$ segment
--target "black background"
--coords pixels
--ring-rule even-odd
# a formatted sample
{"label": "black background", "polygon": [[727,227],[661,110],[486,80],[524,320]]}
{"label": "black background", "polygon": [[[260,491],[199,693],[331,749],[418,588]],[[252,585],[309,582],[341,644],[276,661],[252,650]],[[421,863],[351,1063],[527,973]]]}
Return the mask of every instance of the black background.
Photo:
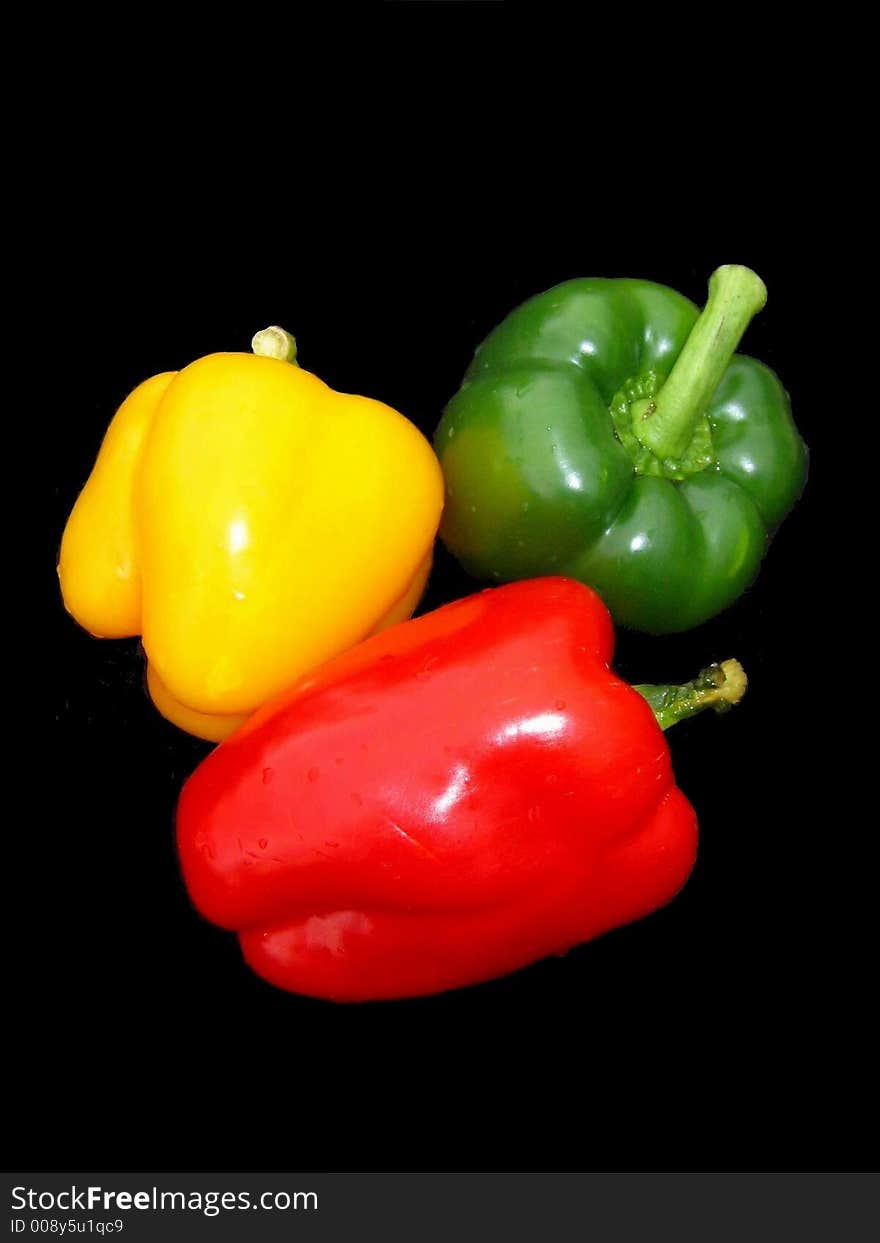
{"label": "black background", "polygon": [[[15,951],[13,1154],[18,1167],[358,1170],[863,1168],[868,1158],[859,1119],[866,1108],[868,946],[850,926],[861,857],[835,797],[834,716],[816,683],[827,684],[836,608],[828,526],[845,490],[835,478],[831,386],[815,302],[840,275],[839,228],[813,195],[807,216],[792,138],[764,118],[745,140],[732,119],[719,144],[729,175],[694,170],[672,200],[655,173],[663,152],[619,148],[616,163],[583,149],[596,118],[571,135],[498,144],[499,97],[473,99],[473,116],[434,114],[420,95],[417,125],[392,139],[387,119],[412,105],[413,70],[375,121],[320,135],[310,113],[307,152],[292,141],[256,190],[254,150],[237,151],[233,172],[198,143],[195,122],[177,142],[194,164],[184,190],[163,165],[147,122],[123,156],[91,143],[89,171],[76,185],[56,281],[69,312],[49,436],[57,465],[44,547],[53,678],[45,724],[52,756],[40,791],[47,827],[26,850],[28,886],[10,885]],[[644,275],[702,301],[709,272],[721,262],[746,262],[764,277],[770,298],[742,346],[780,373],[813,456],[807,492],[774,541],[758,582],[732,610],[688,635],[654,639],[621,632],[616,667],[630,680],[681,680],[709,661],[737,655],[751,676],[748,697],[732,715],[688,722],[669,735],[678,779],[701,818],[700,860],[683,894],[655,916],[506,979],[438,998],[344,1008],[279,993],[245,969],[233,937],[205,924],[187,903],[173,849],[173,806],[182,782],[209,748],[162,721],[145,696],[138,642],[95,642],[63,613],[53,575],[59,535],[115,407],[140,379],[218,349],[246,349],[255,329],[277,321],[297,334],[300,362],[336,388],[381,397],[430,433],[480,339],[523,298],[571,275]],[[441,550],[423,610],[474,588]],[[560,101],[544,93],[549,118]]]}

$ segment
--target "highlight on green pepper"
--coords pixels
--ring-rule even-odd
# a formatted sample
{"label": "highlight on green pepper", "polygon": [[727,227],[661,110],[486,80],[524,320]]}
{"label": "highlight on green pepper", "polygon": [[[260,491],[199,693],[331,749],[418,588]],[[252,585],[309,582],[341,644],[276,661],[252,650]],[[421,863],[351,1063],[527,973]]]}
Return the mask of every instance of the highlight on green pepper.
{"label": "highlight on green pepper", "polygon": [[683,631],[702,623],[733,603],[755,578],[772,533],[794,504],[806,480],[807,450],[793,423],[788,396],[776,375],[762,363],[734,352],[750,321],[766,302],[765,284],[747,267],[727,264],[713,274],[704,311],[670,288],[638,279],[574,279],[558,285],[515,309],[483,342],[438,427],[434,441],[446,480],[446,501],[440,535],[451,552],[474,578],[502,582],[555,573],[574,577],[598,590],[618,623],[652,633]]}

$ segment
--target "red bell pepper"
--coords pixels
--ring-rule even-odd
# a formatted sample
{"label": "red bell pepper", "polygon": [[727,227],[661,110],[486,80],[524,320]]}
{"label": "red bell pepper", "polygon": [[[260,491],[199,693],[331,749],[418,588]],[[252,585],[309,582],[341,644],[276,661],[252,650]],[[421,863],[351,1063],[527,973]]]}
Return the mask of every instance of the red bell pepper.
{"label": "red bell pepper", "polygon": [[337,1000],[387,999],[432,993],[499,976],[646,914],[673,898],[695,863],[697,828],[693,809],[675,786],[663,726],[710,705],[720,707],[739,698],[746,682],[734,661],[681,688],[631,688],[609,670],[614,635],[608,612],[593,591],[569,579],[545,578],[488,590],[386,631],[324,665],[257,713],[203,762],[183,788],[178,815],[178,842],[183,874],[195,906],[212,922],[238,931],[245,958],[258,975],[287,990]]}

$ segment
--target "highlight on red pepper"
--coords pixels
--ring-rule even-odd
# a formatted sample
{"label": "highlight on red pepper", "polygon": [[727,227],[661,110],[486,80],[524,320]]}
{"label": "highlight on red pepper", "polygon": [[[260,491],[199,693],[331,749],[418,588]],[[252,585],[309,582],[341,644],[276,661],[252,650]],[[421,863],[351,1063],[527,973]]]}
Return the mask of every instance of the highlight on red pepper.
{"label": "highlight on red pepper", "polygon": [[663,729],[709,706],[722,710],[742,698],[746,678],[736,661],[714,666],[686,687],[630,687],[610,670],[614,631],[608,611],[594,591],[568,578],[544,578],[487,590],[395,627],[330,660],[259,711],[205,760],[185,784],[178,808],[178,846],[184,880],[196,908],[210,921],[238,933],[246,962],[265,980],[290,991],[340,1001],[400,998],[443,991],[500,976],[647,914],[669,901],[684,884],[696,859],[697,827],[694,811],[675,783]]}

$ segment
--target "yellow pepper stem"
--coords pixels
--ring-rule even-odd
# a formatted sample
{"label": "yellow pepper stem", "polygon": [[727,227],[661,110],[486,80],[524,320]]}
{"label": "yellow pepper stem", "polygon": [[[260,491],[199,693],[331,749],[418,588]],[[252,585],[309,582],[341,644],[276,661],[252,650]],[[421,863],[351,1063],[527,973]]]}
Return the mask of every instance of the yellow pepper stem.
{"label": "yellow pepper stem", "polygon": [[295,338],[284,329],[278,326],[270,326],[256,333],[252,339],[251,347],[254,354],[296,364],[296,354],[297,350]]}

